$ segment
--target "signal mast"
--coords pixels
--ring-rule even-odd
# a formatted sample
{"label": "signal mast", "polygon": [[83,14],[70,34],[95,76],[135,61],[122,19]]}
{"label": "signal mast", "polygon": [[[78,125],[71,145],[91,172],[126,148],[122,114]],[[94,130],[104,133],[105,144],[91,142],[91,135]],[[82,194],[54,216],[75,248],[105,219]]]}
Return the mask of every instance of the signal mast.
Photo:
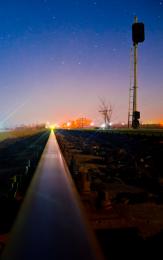
{"label": "signal mast", "polygon": [[[138,128],[140,125],[139,121],[140,117],[140,112],[138,111],[137,104],[137,94],[138,90],[137,71],[137,62],[138,58],[137,55],[138,47],[138,43],[139,43],[143,42],[145,38],[144,33],[144,24],[142,23],[138,23],[138,18],[136,17],[134,18],[134,22],[132,25],[132,37],[134,52],[134,83],[132,88],[130,85],[130,88],[129,93],[130,91],[129,98],[129,106],[128,121],[128,125],[130,128],[130,116],[132,116],[132,120],[131,124],[134,129]],[[131,102],[132,104],[132,115],[130,112],[131,106]],[[131,82],[131,79],[130,80]]]}

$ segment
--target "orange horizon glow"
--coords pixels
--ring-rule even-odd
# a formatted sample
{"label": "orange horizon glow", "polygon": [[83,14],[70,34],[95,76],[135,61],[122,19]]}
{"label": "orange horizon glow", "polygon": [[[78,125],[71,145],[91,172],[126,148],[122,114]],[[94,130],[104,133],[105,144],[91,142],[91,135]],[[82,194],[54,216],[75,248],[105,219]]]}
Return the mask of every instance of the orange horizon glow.
{"label": "orange horizon glow", "polygon": [[70,120],[67,122],[65,122],[61,124],[61,128],[67,128],[71,129],[76,128],[81,128],[90,127],[94,125],[93,121],[92,120],[85,117],[81,118],[78,118],[74,120]]}
{"label": "orange horizon glow", "polygon": [[142,124],[147,124],[151,125],[152,124],[163,125],[163,119],[150,119],[143,121]]}
{"label": "orange horizon glow", "polygon": [[159,123],[162,127],[163,125],[163,121],[162,119]]}

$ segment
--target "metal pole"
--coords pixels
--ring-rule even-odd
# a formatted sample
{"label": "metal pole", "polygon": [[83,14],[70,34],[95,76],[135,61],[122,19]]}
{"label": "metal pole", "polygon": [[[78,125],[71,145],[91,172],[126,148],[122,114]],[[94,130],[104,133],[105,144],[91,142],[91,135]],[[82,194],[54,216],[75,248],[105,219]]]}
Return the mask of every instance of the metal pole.
{"label": "metal pole", "polygon": [[137,55],[138,47],[138,43],[143,42],[144,40],[144,24],[142,23],[138,23],[138,19],[136,16],[134,19],[134,23],[132,27],[133,38],[134,54],[134,78],[133,95],[133,108],[132,123],[132,127],[134,128],[138,128],[140,124],[139,125],[140,113],[137,109],[137,93],[138,89],[137,78],[137,59],[138,59]]}
{"label": "metal pole", "polygon": [[[136,43],[134,43],[134,84],[133,89],[134,87],[133,100],[133,112],[137,111],[137,87],[138,89],[137,82],[137,54],[138,44]],[[138,22],[138,18],[136,17],[135,16],[134,22],[136,23]]]}

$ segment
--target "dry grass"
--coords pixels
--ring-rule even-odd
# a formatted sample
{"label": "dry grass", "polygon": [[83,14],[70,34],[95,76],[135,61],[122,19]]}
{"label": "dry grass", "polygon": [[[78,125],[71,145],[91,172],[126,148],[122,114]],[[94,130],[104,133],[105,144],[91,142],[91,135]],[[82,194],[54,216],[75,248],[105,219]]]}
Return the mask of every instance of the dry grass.
{"label": "dry grass", "polygon": [[14,130],[7,132],[1,132],[0,135],[0,141],[2,141],[6,139],[13,138],[17,138],[21,137],[30,136],[40,132],[45,131],[45,129],[28,128],[27,128],[23,128],[25,129]]}

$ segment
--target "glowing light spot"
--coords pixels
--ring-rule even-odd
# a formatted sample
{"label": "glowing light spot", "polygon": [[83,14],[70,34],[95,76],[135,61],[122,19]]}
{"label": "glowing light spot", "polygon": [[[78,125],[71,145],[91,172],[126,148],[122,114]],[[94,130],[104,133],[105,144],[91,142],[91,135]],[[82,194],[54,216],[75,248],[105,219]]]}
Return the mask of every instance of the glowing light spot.
{"label": "glowing light spot", "polygon": [[71,126],[71,122],[67,122],[67,127],[70,127]]}
{"label": "glowing light spot", "polygon": [[54,130],[55,129],[55,125],[53,124],[51,125],[50,126],[50,130]]}
{"label": "glowing light spot", "polygon": [[102,123],[100,127],[103,129],[107,128],[106,127],[106,124],[104,122],[103,125]]}

